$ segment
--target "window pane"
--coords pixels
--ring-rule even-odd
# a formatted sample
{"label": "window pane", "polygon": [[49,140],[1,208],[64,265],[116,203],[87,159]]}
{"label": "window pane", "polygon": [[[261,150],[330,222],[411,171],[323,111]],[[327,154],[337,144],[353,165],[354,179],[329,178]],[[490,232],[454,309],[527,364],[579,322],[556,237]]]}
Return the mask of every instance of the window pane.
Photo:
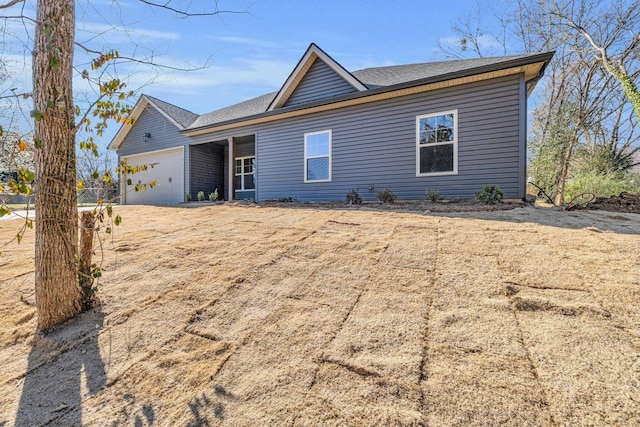
{"label": "window pane", "polygon": [[327,133],[321,133],[323,134],[318,134],[316,135],[318,155],[329,155],[329,134]]}
{"label": "window pane", "polygon": [[420,173],[449,172],[453,171],[453,144],[446,144],[442,145],[420,147]]}
{"label": "window pane", "polygon": [[242,172],[242,160],[236,160],[235,163],[235,170],[236,174],[238,174]]}
{"label": "window pane", "polygon": [[324,157],[320,158],[307,159],[307,180],[311,181],[314,180],[329,180],[329,157]]}
{"label": "window pane", "polygon": [[443,127],[451,129],[453,129],[454,125],[453,118],[453,114],[445,114],[447,115],[438,116],[438,126],[439,128]]}
{"label": "window pane", "polygon": [[253,160],[255,159],[244,159],[244,173],[252,173],[253,169]]}
{"label": "window pane", "polygon": [[249,175],[245,175],[244,178],[245,190],[251,190],[255,189],[254,179],[254,175],[252,174],[247,174]]}
{"label": "window pane", "polygon": [[453,128],[439,127],[437,131],[437,138],[436,136],[437,142],[453,141]]}
{"label": "window pane", "polygon": [[241,190],[242,188],[242,175],[236,175],[235,178],[235,189],[237,190]]}
{"label": "window pane", "polygon": [[437,117],[426,117],[428,118],[424,118],[420,119],[420,131],[425,131],[432,130],[436,129],[437,125]]}
{"label": "window pane", "polygon": [[306,156],[309,157],[329,155],[329,133],[320,133],[322,134],[307,135],[306,139],[307,145],[306,144],[307,149]]}
{"label": "window pane", "polygon": [[436,142],[436,136],[435,131],[431,130],[431,131],[420,132],[420,144],[423,144]]}

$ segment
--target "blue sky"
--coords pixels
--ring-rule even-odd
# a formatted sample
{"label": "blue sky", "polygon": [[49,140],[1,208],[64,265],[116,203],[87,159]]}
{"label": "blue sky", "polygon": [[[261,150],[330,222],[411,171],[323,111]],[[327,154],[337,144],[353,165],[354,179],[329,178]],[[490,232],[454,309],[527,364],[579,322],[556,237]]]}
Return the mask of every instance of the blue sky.
{"label": "blue sky", "polygon": [[[201,114],[279,89],[312,41],[350,71],[369,67],[432,61],[446,58],[437,43],[451,43],[455,38],[450,25],[459,18],[476,13],[478,2],[458,0],[439,1],[423,0],[345,0],[339,1],[251,0],[219,1],[220,8],[247,12],[204,17],[179,18],[174,13],[151,8],[135,0],[78,0],[77,5],[77,41],[98,49],[116,48],[122,55],[134,55],[139,58],[152,58],[155,62],[179,68],[200,66],[206,64],[207,68],[186,72],[151,68],[143,65],[125,64],[118,67],[118,75],[128,81],[128,87]],[[10,69],[17,77],[9,84],[21,91],[30,91],[29,57],[15,37],[3,56],[12,63]],[[174,0],[176,5],[191,3],[194,11],[212,2],[204,0]],[[101,145],[105,146],[117,129],[117,124],[112,124]],[[79,79],[74,84],[78,92],[87,91],[86,83]],[[88,65],[79,51],[76,59],[80,69]],[[33,13],[35,1],[27,0],[26,13]],[[9,29],[19,34],[23,27],[14,23]],[[484,21],[493,19],[488,11]]]}

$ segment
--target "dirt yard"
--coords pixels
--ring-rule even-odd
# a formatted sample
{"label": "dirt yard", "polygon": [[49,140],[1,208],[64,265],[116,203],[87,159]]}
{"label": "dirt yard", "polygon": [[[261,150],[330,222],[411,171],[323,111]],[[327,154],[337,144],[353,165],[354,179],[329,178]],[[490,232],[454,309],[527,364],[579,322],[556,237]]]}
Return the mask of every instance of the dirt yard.
{"label": "dirt yard", "polygon": [[[97,426],[252,425],[481,425],[546,426],[551,425],[640,426],[640,214],[587,211],[568,212],[531,206],[492,212],[417,213],[371,209],[212,205],[199,207],[117,207],[124,221],[106,246],[100,290],[101,306],[42,338],[34,338],[33,232],[21,243],[2,247],[0,276],[0,425]],[[10,241],[20,226],[20,220],[0,221],[0,242]]]}

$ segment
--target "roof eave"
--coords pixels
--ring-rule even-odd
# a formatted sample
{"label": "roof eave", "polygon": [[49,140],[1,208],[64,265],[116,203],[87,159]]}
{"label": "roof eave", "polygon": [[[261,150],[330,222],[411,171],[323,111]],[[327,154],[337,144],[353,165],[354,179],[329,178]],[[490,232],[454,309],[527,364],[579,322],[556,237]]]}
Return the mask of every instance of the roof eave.
{"label": "roof eave", "polygon": [[[143,94],[137,102],[132,110],[130,117],[136,120],[145,108],[150,105],[181,131],[185,130],[185,127],[183,126],[167,113],[155,103],[150,98]],[[112,140],[107,147],[107,149],[117,151],[126,136],[135,124],[130,124],[124,123],[120,128]]]}

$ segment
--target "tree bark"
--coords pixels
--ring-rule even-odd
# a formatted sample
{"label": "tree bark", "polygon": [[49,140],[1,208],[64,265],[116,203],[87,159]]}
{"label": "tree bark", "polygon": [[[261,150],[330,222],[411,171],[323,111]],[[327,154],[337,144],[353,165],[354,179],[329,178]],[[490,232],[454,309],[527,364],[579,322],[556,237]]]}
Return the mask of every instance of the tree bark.
{"label": "tree bark", "polygon": [[76,183],[74,106],[72,92],[72,83],[75,18],[74,0],[37,0],[37,19],[33,57],[33,91],[36,147],[35,162],[36,178],[35,182],[36,232],[35,257],[35,290],[39,329],[47,330],[77,315],[81,310],[81,291],[78,279],[77,260],[78,232],[78,221]]}

